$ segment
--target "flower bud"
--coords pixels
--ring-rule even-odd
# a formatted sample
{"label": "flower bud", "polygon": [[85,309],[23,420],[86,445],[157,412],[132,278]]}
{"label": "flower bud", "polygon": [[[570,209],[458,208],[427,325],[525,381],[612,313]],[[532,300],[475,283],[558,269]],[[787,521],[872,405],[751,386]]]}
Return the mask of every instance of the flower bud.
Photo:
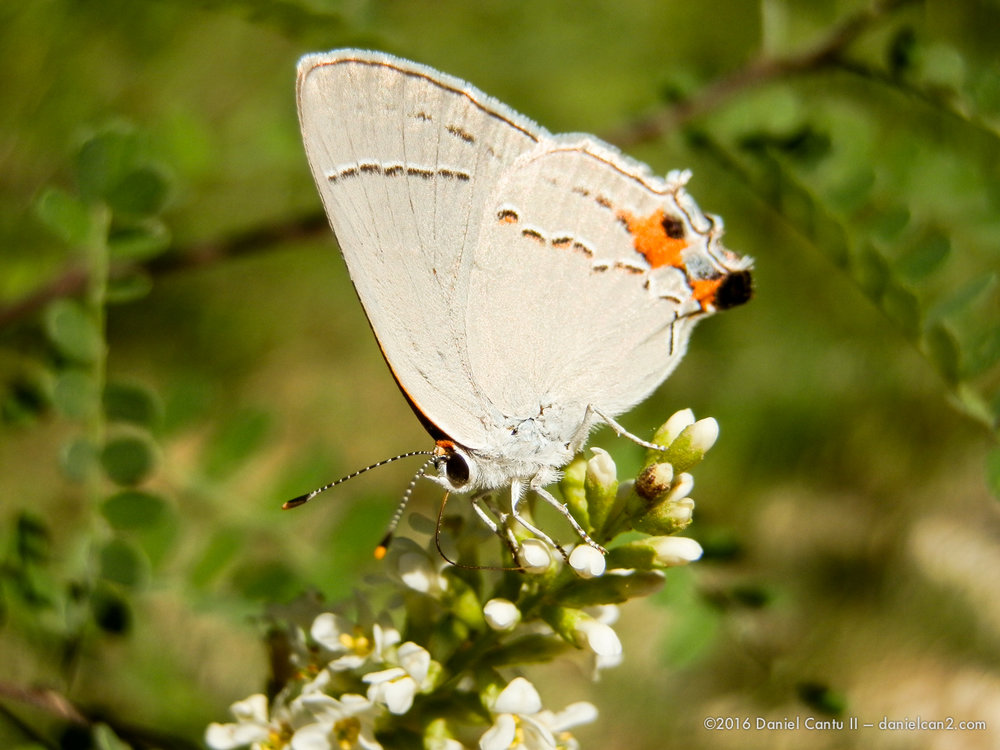
{"label": "flower bud", "polygon": [[655,563],[660,566],[667,567],[685,565],[701,558],[703,551],[702,547],[696,540],[684,537],[668,536],[651,537],[646,541],[654,547],[656,556]]}
{"label": "flower bud", "polygon": [[521,618],[520,610],[511,601],[501,598],[493,598],[483,606],[483,614],[489,627],[497,631],[507,631],[513,629],[519,622]]}
{"label": "flower bud", "polygon": [[585,479],[587,471],[587,461],[582,455],[576,457],[563,471],[563,475],[559,483],[560,491],[565,504],[575,518],[585,527],[590,527],[585,488]]}
{"label": "flower bud", "polygon": [[717,421],[710,417],[698,421],[686,427],[672,444],[667,452],[666,457],[674,467],[675,471],[687,471],[701,461],[706,453],[715,443],[719,434],[719,427]]}
{"label": "flower bud", "polygon": [[579,609],[564,607],[548,607],[542,611],[542,616],[558,635],[568,642],[579,648],[587,648],[599,656],[614,656],[621,653],[622,647],[617,635],[611,626],[600,622]]}
{"label": "flower bud", "polygon": [[434,566],[425,553],[421,552],[406,552],[397,558],[397,572],[401,581],[410,588],[418,592],[428,594],[434,594],[442,590],[447,585],[439,575]]}
{"label": "flower bud", "polygon": [[518,550],[518,561],[526,573],[542,574],[548,571],[552,564],[553,559],[548,547],[544,542],[538,539],[529,538],[523,541]]}
{"label": "flower bud", "polygon": [[632,519],[633,528],[644,533],[656,536],[670,535],[682,530],[691,524],[695,502],[689,497],[685,497],[676,501],[660,503],[639,516]]}
{"label": "flower bud", "polygon": [[703,551],[699,543],[691,538],[667,536],[654,536],[617,547],[610,551],[608,562],[610,566],[644,570],[684,565],[701,557]]}
{"label": "flower bud", "polygon": [[675,441],[682,431],[695,422],[694,412],[689,408],[675,412],[655,433],[652,442],[665,448],[667,448]]}
{"label": "flower bud", "polygon": [[606,451],[592,446],[591,450],[594,455],[588,460],[585,481],[588,513],[590,525],[594,530],[601,530],[612,513],[616,504],[618,484],[617,475],[617,468],[614,461]]}
{"label": "flower bud", "polygon": [[599,656],[611,657],[620,655],[622,651],[622,645],[616,633],[612,627],[584,615],[577,623],[576,632],[578,640],[583,641],[590,650]]}
{"label": "flower bud", "polygon": [[[429,722],[424,729],[423,738],[423,747],[427,750],[462,750],[465,746],[453,737],[453,733],[444,718],[439,717]],[[334,747],[343,747],[345,743],[343,739]],[[361,743],[354,746],[365,747]]]}
{"label": "flower bud", "polygon": [[668,495],[661,501],[665,504],[673,503],[690,494],[694,487],[694,479],[692,475],[684,472],[675,475],[675,480]]}
{"label": "flower bud", "polygon": [[516,677],[499,693],[492,704],[492,710],[496,713],[523,714],[527,715],[539,713],[543,708],[540,696],[534,686],[526,679],[522,677]]}
{"label": "flower bud", "polygon": [[652,504],[656,502],[671,489],[674,477],[673,466],[669,463],[661,463],[648,464],[639,474],[635,482],[635,492],[642,498]]}
{"label": "flower bud", "polygon": [[569,564],[581,578],[588,579],[600,576],[605,572],[606,566],[604,555],[595,548],[585,543],[577,545],[569,555]]}

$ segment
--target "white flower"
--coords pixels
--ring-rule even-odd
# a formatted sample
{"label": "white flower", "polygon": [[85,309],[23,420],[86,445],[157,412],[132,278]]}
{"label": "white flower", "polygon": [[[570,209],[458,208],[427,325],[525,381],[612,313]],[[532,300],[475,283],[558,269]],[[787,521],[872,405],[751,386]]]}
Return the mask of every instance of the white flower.
{"label": "white flower", "polygon": [[581,578],[588,579],[603,575],[606,569],[606,563],[604,555],[599,551],[588,544],[577,544],[569,555],[569,564]]}
{"label": "white flower", "polygon": [[483,608],[484,617],[487,623],[493,630],[504,631],[513,629],[521,619],[521,614],[516,605],[504,598],[495,598],[488,601]]}
{"label": "white flower", "polygon": [[372,652],[374,647],[373,639],[368,636],[361,627],[334,613],[326,612],[316,617],[310,631],[312,638],[325,648],[337,656],[328,663],[328,668],[334,671],[350,670],[361,666]]}
{"label": "white flower", "polygon": [[296,729],[291,739],[290,748],[296,750],[382,750],[382,746],[374,737],[374,720],[382,711],[362,695],[346,694],[337,699],[321,693],[311,693],[302,696],[295,701],[313,720]]}
{"label": "white flower", "polygon": [[696,422],[692,409],[688,408],[675,412],[660,429],[660,433],[658,436],[661,446],[668,447],[681,433],[685,429]]}
{"label": "white flower", "polygon": [[699,420],[686,429],[690,440],[690,449],[698,453],[704,454],[714,445],[718,438],[719,434],[719,426],[717,420],[711,417]]}
{"label": "white flower", "polygon": [[206,731],[205,743],[214,750],[231,750],[242,747],[253,746],[255,750],[277,730],[268,719],[268,708],[266,695],[256,694],[232,705],[230,710],[237,723],[220,724],[216,723],[210,724]]}
{"label": "white flower", "polygon": [[668,495],[663,499],[663,503],[668,504],[678,502],[690,494],[694,486],[694,478],[690,473],[680,472],[674,479],[673,485]]}
{"label": "white flower", "polygon": [[678,528],[682,528],[688,525],[692,521],[695,504],[693,499],[689,497],[683,497],[668,504],[664,518],[672,520],[677,524]]}
{"label": "white flower", "polygon": [[585,608],[585,612],[593,617],[596,621],[610,626],[615,624],[618,620],[620,616],[620,608],[614,604],[604,604],[600,605],[596,605]]}
{"label": "white flower", "polygon": [[579,744],[568,730],[573,727],[593,722],[597,719],[598,711],[594,705],[584,700],[567,705],[561,712],[542,711],[534,717],[537,722],[547,727],[556,739],[556,747],[565,750],[578,750]]}
{"label": "white flower", "polygon": [[526,573],[540,574],[545,573],[552,564],[552,557],[548,545],[538,539],[526,539],[521,544],[518,551],[519,562]]}
{"label": "white flower", "polygon": [[415,695],[419,692],[428,676],[431,660],[429,652],[413,642],[407,642],[398,647],[397,654],[400,666],[394,667],[365,675],[362,680],[369,684],[368,699],[373,702],[387,707],[391,713],[399,715],[407,712],[412,705]]}
{"label": "white flower", "polygon": [[402,537],[395,539],[390,549],[390,569],[394,576],[406,586],[414,591],[436,597],[448,589],[448,581],[441,573],[446,563],[438,557],[431,554],[411,539]]}
{"label": "white flower", "polygon": [[693,539],[682,537],[659,537],[650,537],[643,541],[654,549],[656,565],[666,567],[684,565],[699,559],[703,553],[701,545]]}
{"label": "white flower", "polygon": [[366,661],[381,662],[387,649],[399,643],[402,637],[386,616],[373,624],[369,633],[364,628],[337,614],[328,612],[317,615],[311,627],[310,633],[313,639],[334,655],[326,666],[332,673],[355,669],[362,666]]}
{"label": "white flower", "polygon": [[614,461],[608,452],[598,447],[590,447],[593,455],[587,462],[587,480],[595,484],[599,487],[609,487],[613,485],[617,482],[617,469]]}
{"label": "white flower", "polygon": [[622,653],[622,645],[614,629],[609,625],[588,617],[582,617],[577,621],[575,630],[579,638],[585,642],[588,648],[599,657],[619,657]]}
{"label": "white flower", "polygon": [[[598,680],[600,671],[608,668],[615,667],[621,664],[624,658],[619,642],[619,649],[616,654],[614,648],[604,649],[607,653],[601,654],[591,650],[590,672],[593,680]],[[595,621],[609,627],[616,623],[620,614],[619,606],[612,604],[587,607],[585,611],[593,617]]]}
{"label": "white flower", "polygon": [[559,713],[543,710],[540,697],[532,684],[521,676],[511,681],[497,697],[490,709],[494,717],[494,723],[481,737],[479,744],[481,750],[553,750],[576,747],[575,739],[566,731],[571,727],[594,720],[597,714],[593,705],[585,702],[574,703]]}

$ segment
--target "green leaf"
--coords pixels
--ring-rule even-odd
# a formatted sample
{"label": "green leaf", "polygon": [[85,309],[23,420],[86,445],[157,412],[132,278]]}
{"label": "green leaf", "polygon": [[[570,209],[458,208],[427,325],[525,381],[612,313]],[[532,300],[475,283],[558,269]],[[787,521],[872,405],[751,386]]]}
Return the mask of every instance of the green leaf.
{"label": "green leaf", "polygon": [[68,245],[77,246],[86,244],[91,238],[95,226],[92,214],[86,206],[74,196],[57,187],[49,187],[36,200],[34,206],[36,215],[47,228]]}
{"label": "green leaf", "polygon": [[625,575],[610,574],[598,578],[576,581],[566,586],[559,598],[559,603],[563,606],[575,608],[614,603],[621,603],[634,598],[649,596],[663,587],[664,577],[660,571],[637,570]]}
{"label": "green leaf", "polygon": [[889,208],[879,211],[870,223],[870,235],[879,240],[887,242],[895,239],[910,222],[911,215],[909,209],[905,206],[890,206]]}
{"label": "green leaf", "polygon": [[142,298],[149,294],[153,286],[151,276],[145,270],[136,268],[121,276],[111,279],[108,285],[106,297],[108,304],[119,304],[131,302]]}
{"label": "green leaf", "polygon": [[921,324],[921,312],[919,302],[914,294],[909,290],[891,281],[882,294],[881,305],[884,311],[909,337],[914,338],[918,335]]}
{"label": "green leaf", "polygon": [[855,253],[852,260],[851,275],[864,293],[871,299],[879,300],[884,292],[889,280],[888,264],[879,252],[871,244],[866,244]]}
{"label": "green leaf", "polygon": [[846,178],[842,180],[840,184],[828,194],[828,204],[836,211],[846,214],[851,214],[859,210],[868,200],[876,180],[875,171],[869,166],[858,166],[855,171]]}
{"label": "green leaf", "polygon": [[105,500],[101,507],[101,512],[113,528],[121,530],[153,526],[161,522],[168,515],[168,505],[165,499],[158,495],[153,493],[137,490],[126,489],[115,494]]}
{"label": "green leaf", "polygon": [[511,641],[489,655],[485,661],[487,665],[497,668],[524,664],[549,662],[565,653],[573,647],[563,640],[554,638],[551,634],[530,634]]}
{"label": "green leaf", "polygon": [[168,191],[168,184],[164,175],[156,168],[149,166],[141,166],[123,175],[119,181],[109,186],[104,195],[113,212],[133,216],[149,216],[158,213],[166,202]]}
{"label": "green leaf", "polygon": [[101,453],[101,463],[108,477],[117,484],[127,486],[138,484],[148,477],[155,468],[156,460],[153,446],[147,438],[136,435],[128,435],[113,438],[106,443]]}
{"label": "green leaf", "polygon": [[76,368],[68,368],[58,372],[53,385],[52,399],[55,409],[62,415],[71,419],[84,420],[90,418],[98,412],[100,402],[97,385],[90,373]]}
{"label": "green leaf", "polygon": [[936,232],[932,232],[923,237],[913,246],[897,259],[894,265],[895,271],[905,279],[911,281],[918,281],[935,272],[947,258],[951,250],[950,240],[946,235]]}
{"label": "green leaf", "polygon": [[945,325],[936,323],[928,327],[924,339],[925,352],[938,371],[947,382],[952,385],[958,382],[960,369],[961,354],[958,343],[955,338]]}
{"label": "green leaf", "polygon": [[98,469],[99,463],[97,448],[92,441],[84,437],[79,437],[68,442],[63,446],[60,456],[60,466],[65,475],[73,481],[82,482],[86,480]]}
{"label": "green leaf", "polygon": [[51,303],[47,308],[44,315],[45,330],[50,340],[64,356],[81,363],[92,364],[102,356],[105,350],[103,336],[93,316],[77,301],[69,299],[60,299]]}
{"label": "green leaf", "polygon": [[102,723],[96,725],[93,730],[93,737],[95,750],[130,750],[131,746],[119,738],[110,727]]}
{"label": "green leaf", "polygon": [[114,260],[121,260],[137,262],[145,262],[163,253],[170,245],[172,239],[166,224],[157,220],[149,220],[139,224],[133,224],[126,226],[113,228],[108,238],[108,245],[110,257]]}
{"label": "green leaf", "polygon": [[943,300],[934,305],[927,313],[927,321],[936,321],[957,316],[971,306],[984,298],[996,285],[998,277],[994,271],[974,278],[962,285]]}
{"label": "green leaf", "polygon": [[77,156],[76,165],[76,176],[81,195],[88,202],[106,201],[108,197],[138,165],[139,153],[139,144],[135,135],[121,130],[109,130],[96,135],[83,144]]}
{"label": "green leaf", "polygon": [[962,377],[971,378],[987,372],[1000,361],[1000,326],[996,326],[991,329],[981,333],[972,340],[964,351],[965,359],[962,369]]}
{"label": "green leaf", "polygon": [[42,519],[28,512],[21,512],[16,520],[14,541],[17,559],[21,564],[43,564],[51,557],[51,539],[48,527]]}
{"label": "green leaf", "polygon": [[109,421],[130,423],[152,430],[160,424],[163,410],[162,405],[154,392],[145,386],[121,382],[111,382],[106,385],[103,402],[105,413]]}
{"label": "green leaf", "polygon": [[779,170],[776,187],[777,193],[774,197],[775,203],[783,215],[797,230],[803,234],[839,268],[847,265],[850,253],[849,241],[841,223],[828,212],[827,208],[819,203],[817,197],[789,171],[775,163]]}
{"label": "green leaf", "polygon": [[119,538],[110,540],[100,551],[100,574],[103,579],[128,587],[135,587],[147,578],[148,565],[139,550],[125,540]]}

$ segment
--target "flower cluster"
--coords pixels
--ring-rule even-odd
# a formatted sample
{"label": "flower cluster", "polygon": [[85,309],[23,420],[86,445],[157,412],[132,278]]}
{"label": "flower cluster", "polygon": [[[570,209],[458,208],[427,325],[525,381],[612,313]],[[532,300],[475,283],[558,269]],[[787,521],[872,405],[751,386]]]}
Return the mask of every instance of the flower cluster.
{"label": "flower cluster", "polygon": [[[293,675],[274,696],[254,695],[231,706],[235,722],[210,725],[205,740],[212,750],[346,750],[418,745],[445,750],[464,748],[546,750],[578,747],[569,729],[596,719],[596,708],[582,701],[555,712],[543,708],[539,693],[526,678],[510,674],[521,666],[579,654],[592,675],[622,662],[622,647],[614,628],[620,603],[655,592],[662,585],[665,569],[699,559],[702,549],[694,540],[672,535],[691,523],[693,480],[688,472],[714,443],[719,428],[713,419],[696,421],[689,409],[675,414],[655,435],[644,466],[636,480],[619,483],[614,462],[605,451],[594,447],[591,459],[579,458],[569,466],[559,486],[566,506],[594,541],[609,548],[606,558],[596,547],[582,542],[559,554],[546,543],[511,527],[502,530],[508,546],[514,538],[519,568],[488,568],[479,560],[485,541],[474,526],[449,516],[438,542],[399,537],[390,548],[379,589],[389,603],[382,614],[372,614],[367,599],[359,598],[349,617],[347,607],[314,616],[302,626],[286,625],[282,631]],[[411,524],[418,536],[437,536],[434,522],[417,517]],[[436,551],[436,543],[460,566],[449,566]]]}

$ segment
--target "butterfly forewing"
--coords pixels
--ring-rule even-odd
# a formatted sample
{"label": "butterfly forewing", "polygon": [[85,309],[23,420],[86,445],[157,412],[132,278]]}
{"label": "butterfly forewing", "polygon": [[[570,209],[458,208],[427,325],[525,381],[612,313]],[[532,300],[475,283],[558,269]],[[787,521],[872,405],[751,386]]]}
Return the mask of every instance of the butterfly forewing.
{"label": "butterfly forewing", "polygon": [[309,163],[356,289],[388,363],[407,396],[440,430],[474,448],[483,438],[477,417],[480,397],[469,373],[463,312],[468,299],[468,279],[486,200],[503,171],[522,153],[533,148],[545,131],[467,84],[413,63],[373,52],[346,50],[304,58],[299,67],[298,102],[303,138]]}

